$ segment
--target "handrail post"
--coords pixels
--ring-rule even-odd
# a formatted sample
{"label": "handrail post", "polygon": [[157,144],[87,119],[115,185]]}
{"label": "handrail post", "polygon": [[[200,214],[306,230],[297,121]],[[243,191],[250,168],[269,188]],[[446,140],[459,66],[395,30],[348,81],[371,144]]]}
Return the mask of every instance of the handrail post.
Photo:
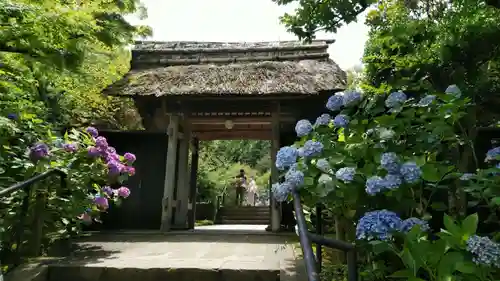
{"label": "handrail post", "polygon": [[347,252],[348,279],[348,281],[358,281],[358,277],[357,258],[357,254],[355,249],[353,249]]}
{"label": "handrail post", "polygon": [[293,198],[293,202],[296,215],[297,224],[298,228],[300,242],[305,262],[306,269],[308,277],[308,281],[318,281],[318,275],[316,266],[314,262],[315,260],[314,254],[312,249],[312,245],[310,241],[306,222],[299,195],[296,190],[292,192]]}
{"label": "handrail post", "polygon": [[[319,235],[323,235],[323,221],[322,214],[323,208],[322,204],[318,203],[316,206],[316,234]],[[320,273],[322,269],[322,246],[320,243],[316,243],[316,256],[318,273]]]}

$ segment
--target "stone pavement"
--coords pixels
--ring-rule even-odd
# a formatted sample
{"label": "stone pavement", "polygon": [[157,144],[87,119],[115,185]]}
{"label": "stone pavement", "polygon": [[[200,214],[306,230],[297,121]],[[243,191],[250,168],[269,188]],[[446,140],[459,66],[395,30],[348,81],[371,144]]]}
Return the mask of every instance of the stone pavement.
{"label": "stone pavement", "polygon": [[248,226],[232,227],[234,232],[230,232],[226,227],[208,226],[199,228],[193,232],[186,232],[162,234],[156,233],[114,234],[99,234],[81,240],[74,244],[70,256],[49,265],[49,273],[45,281],[154,281],[158,280],[187,281],[239,281],[304,280],[300,276],[302,261],[296,258],[292,243],[297,239],[292,235],[278,235],[267,233],[262,230]]}

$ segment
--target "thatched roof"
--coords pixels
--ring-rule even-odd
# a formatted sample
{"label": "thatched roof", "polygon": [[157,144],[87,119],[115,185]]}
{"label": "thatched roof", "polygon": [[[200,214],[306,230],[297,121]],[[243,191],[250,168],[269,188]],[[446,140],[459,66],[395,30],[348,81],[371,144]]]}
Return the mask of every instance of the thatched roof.
{"label": "thatched roof", "polygon": [[105,90],[106,94],[114,95],[139,96],[153,95],[218,94],[238,95],[251,94],[316,94],[321,91],[326,91],[343,89],[346,84],[346,75],[336,64],[328,58],[327,48],[331,41],[317,41],[310,44],[304,44],[294,41],[282,42],[237,43],[191,42],[138,42],[133,50],[132,69],[124,78]]}

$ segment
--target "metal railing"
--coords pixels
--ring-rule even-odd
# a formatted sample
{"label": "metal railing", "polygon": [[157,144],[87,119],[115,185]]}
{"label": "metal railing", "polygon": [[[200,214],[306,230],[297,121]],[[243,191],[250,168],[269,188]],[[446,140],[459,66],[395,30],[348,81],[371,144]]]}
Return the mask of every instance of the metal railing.
{"label": "metal railing", "polygon": [[[21,210],[19,214],[19,219],[17,224],[14,228],[14,242],[16,246],[13,254],[12,263],[14,267],[19,265],[21,261],[21,245],[23,242],[24,231],[23,227],[24,227],[30,206],[30,196],[32,185],[46,179],[54,175],[59,176],[60,180],[60,186],[61,190],[66,190],[67,186],[67,175],[64,171],[57,169],[53,169],[35,176],[25,181],[16,184],[10,187],[0,190],[0,199],[16,191],[24,190],[24,196],[22,201]],[[42,236],[41,238],[43,223],[43,214],[36,214],[34,230],[32,228],[32,233],[38,234],[34,239],[33,245],[35,245],[34,253],[36,254],[40,251]],[[1,270],[0,272],[0,278],[1,276]],[[37,199],[39,198],[37,194]]]}
{"label": "metal railing", "polygon": [[[293,202],[296,218],[299,238],[308,278],[308,281],[320,281],[319,272],[321,271],[322,257],[322,246],[343,251],[347,255],[348,279],[350,281],[358,281],[357,255],[356,250],[353,244],[338,240],[324,237],[322,234],[322,207],[318,205],[316,208],[317,215],[316,220],[316,227],[317,235],[308,231],[303,208],[301,202],[300,196],[296,191],[292,191]],[[316,251],[316,258],[313,252],[312,243],[317,244]]]}

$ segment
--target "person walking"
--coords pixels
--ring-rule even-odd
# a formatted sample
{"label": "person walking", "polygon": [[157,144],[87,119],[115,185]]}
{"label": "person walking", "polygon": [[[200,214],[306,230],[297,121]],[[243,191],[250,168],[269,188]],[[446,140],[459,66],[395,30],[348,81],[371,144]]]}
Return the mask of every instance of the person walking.
{"label": "person walking", "polygon": [[252,177],[251,177],[247,187],[246,194],[246,200],[247,204],[251,206],[255,206],[256,200],[257,191],[258,187],[257,187],[255,179]]}
{"label": "person walking", "polygon": [[245,192],[247,177],[246,179],[245,171],[242,169],[241,169],[238,175],[239,176],[236,176],[236,201],[236,206],[241,206],[243,202],[244,196],[244,190]]}

